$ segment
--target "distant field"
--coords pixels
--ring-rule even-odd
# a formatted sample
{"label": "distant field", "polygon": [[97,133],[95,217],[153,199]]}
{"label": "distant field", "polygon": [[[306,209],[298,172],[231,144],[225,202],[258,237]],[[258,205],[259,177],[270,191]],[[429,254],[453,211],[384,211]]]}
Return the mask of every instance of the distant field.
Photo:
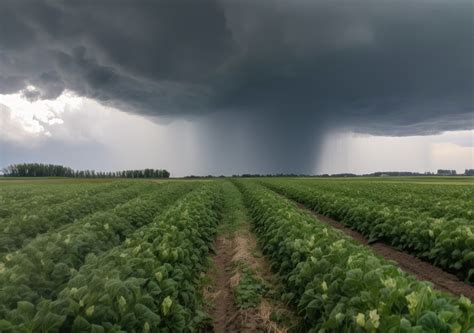
{"label": "distant field", "polygon": [[[407,176],[405,177],[309,177],[304,179],[319,181],[332,181],[355,182],[380,182],[415,183],[438,184],[470,185],[474,185],[474,177],[466,176],[453,176],[447,177],[431,176],[415,177]],[[291,179],[302,179],[297,177]]]}
{"label": "distant field", "polygon": [[225,327],[235,331],[276,329],[300,332],[435,332],[471,332],[474,325],[474,216],[474,177],[393,177],[315,178],[246,178],[190,180],[140,180],[48,178],[0,178],[0,332],[196,332]]}

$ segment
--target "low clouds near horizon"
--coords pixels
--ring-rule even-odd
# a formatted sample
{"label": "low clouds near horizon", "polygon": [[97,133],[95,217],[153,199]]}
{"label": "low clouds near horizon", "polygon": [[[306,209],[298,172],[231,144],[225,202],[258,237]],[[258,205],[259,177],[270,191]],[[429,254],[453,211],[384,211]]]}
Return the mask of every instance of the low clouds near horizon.
{"label": "low clouds near horizon", "polygon": [[239,0],[169,1],[22,1],[6,0],[0,2],[0,94],[20,93],[28,101],[55,100],[67,91],[126,112],[145,116],[158,122],[200,118],[201,129],[207,133],[207,145],[202,149],[211,164],[229,160],[244,160],[242,167],[272,172],[285,171],[305,172],[318,162],[320,149],[326,134],[339,130],[386,136],[426,135],[455,130],[474,129],[474,81],[473,2],[464,0],[327,1]]}

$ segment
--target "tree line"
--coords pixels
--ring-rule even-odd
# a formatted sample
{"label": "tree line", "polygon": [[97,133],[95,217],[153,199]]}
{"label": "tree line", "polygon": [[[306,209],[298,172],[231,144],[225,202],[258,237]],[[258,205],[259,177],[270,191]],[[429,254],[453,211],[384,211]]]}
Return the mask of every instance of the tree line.
{"label": "tree line", "polygon": [[7,177],[62,177],[85,178],[169,178],[170,174],[167,170],[163,169],[124,170],[120,171],[107,172],[90,170],[73,170],[72,168],[60,165],[36,163],[22,163],[20,164],[12,164],[3,169],[3,175]]}
{"label": "tree line", "polygon": [[465,169],[465,171],[464,175],[467,176],[474,176],[474,169]]}

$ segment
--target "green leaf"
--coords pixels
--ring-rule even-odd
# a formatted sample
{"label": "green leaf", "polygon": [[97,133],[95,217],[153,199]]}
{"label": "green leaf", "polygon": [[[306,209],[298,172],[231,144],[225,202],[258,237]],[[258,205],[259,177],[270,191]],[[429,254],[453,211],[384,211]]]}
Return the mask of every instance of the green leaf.
{"label": "green leaf", "polygon": [[438,317],[434,312],[430,311],[426,313],[418,320],[417,325],[418,325],[422,326],[424,331],[429,332],[449,333],[449,328],[447,324],[446,324],[441,320]]}
{"label": "green leaf", "polygon": [[17,308],[21,316],[26,319],[27,317],[30,321],[31,320],[33,319],[36,312],[35,307],[32,303],[25,301],[19,301],[17,304]]}
{"label": "green leaf", "polygon": [[171,299],[168,295],[163,301],[161,305],[162,314],[166,316],[168,314],[171,307],[173,303],[172,299]]}
{"label": "green leaf", "polygon": [[97,325],[93,324],[91,327],[91,333],[105,333],[105,331],[104,327]]}
{"label": "green leaf", "polygon": [[43,332],[54,332],[58,330],[62,325],[64,321],[66,318],[66,316],[63,316],[55,314],[50,312],[51,313],[47,313],[45,317],[44,316],[41,323],[42,331]]}

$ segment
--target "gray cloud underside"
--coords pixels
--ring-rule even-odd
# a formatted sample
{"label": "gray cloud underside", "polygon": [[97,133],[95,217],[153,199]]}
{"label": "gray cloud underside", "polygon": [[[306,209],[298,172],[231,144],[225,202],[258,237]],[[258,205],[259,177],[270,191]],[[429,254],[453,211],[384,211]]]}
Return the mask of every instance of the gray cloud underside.
{"label": "gray cloud underside", "polygon": [[[344,126],[352,124],[369,132],[371,123],[380,132],[404,134],[399,125],[405,124],[416,132],[425,131],[421,124],[425,121],[429,125],[452,114],[455,121],[446,121],[446,126],[437,123],[436,130],[467,128],[465,115],[473,112],[474,71],[473,58],[473,2],[454,0],[340,1],[199,1],[5,1],[0,2],[0,93],[10,93],[23,89],[29,84],[37,86],[39,91],[23,93],[28,98],[55,98],[65,89],[135,112],[152,115],[182,115],[227,110],[243,112],[281,112],[299,115],[314,114],[340,122]],[[396,117],[402,124],[393,123]]]}
{"label": "gray cloud underside", "polygon": [[[311,143],[333,128],[346,128],[354,131],[379,135],[406,135],[439,133],[444,130],[474,129],[474,81],[473,0],[406,0],[384,1],[377,0],[271,1],[230,0],[176,1],[28,1],[2,0],[0,4],[0,93],[22,92],[29,99],[54,99],[66,89],[127,111],[149,116],[192,117],[210,113],[238,115],[248,123],[256,142],[254,154],[272,156],[267,161],[281,165],[310,163],[316,153]],[[233,123],[210,121],[214,127],[232,128]],[[225,150],[225,145],[216,141],[216,151]],[[33,84],[39,90],[31,91],[24,88]]]}

